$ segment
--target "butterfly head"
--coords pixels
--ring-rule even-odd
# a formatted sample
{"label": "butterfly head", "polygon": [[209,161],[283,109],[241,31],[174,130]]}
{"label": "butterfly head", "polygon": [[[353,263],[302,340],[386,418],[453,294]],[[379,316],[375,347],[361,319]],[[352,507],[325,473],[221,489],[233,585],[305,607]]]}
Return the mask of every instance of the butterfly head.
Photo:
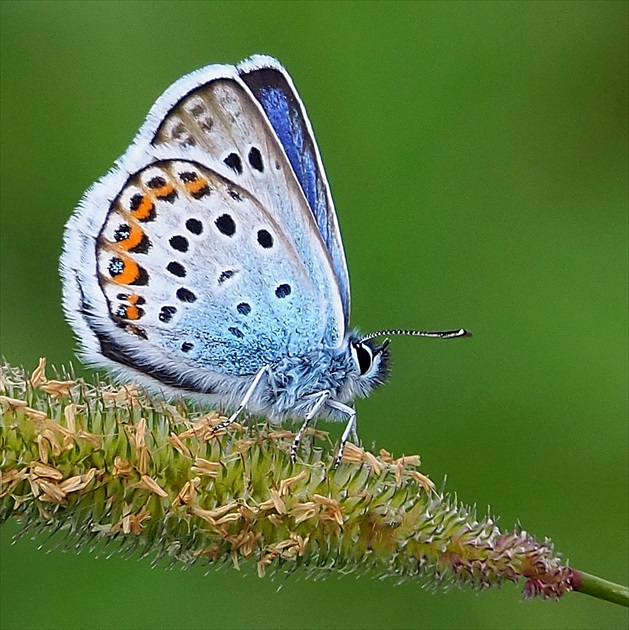
{"label": "butterfly head", "polygon": [[357,376],[357,383],[361,396],[367,396],[372,390],[386,381],[389,375],[390,369],[390,354],[387,348],[391,340],[387,339],[380,345],[376,345],[372,340],[368,340],[358,337],[354,337],[350,339],[349,347]]}
{"label": "butterfly head", "polygon": [[385,337],[384,343],[377,346],[373,339],[389,335],[406,335],[439,338],[443,339],[472,336],[467,329],[460,329],[445,331],[424,331],[400,329],[378,331],[361,336],[353,335],[349,341],[349,347],[355,370],[355,383],[360,396],[366,396],[375,388],[386,381],[390,372],[390,353],[388,349],[390,339]]}

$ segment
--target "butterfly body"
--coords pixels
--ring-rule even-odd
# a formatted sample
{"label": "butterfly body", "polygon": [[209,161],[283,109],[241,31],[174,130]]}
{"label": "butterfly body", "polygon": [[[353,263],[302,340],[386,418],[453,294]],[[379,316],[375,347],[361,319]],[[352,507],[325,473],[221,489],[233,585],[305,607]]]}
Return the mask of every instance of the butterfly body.
{"label": "butterfly body", "polygon": [[[331,400],[336,401],[344,405],[351,405],[357,397],[366,397],[374,388],[385,380],[387,373],[386,355],[382,357],[383,361],[367,376],[361,373],[352,352],[352,344],[358,340],[358,336],[350,335],[339,348],[322,347],[301,356],[286,356],[270,367],[269,386],[261,399],[254,404],[260,406],[259,412],[273,420],[280,421],[296,417],[303,417],[312,407],[314,394],[324,391],[329,392]],[[333,420],[347,420],[347,414],[335,408],[324,406],[318,416]]]}

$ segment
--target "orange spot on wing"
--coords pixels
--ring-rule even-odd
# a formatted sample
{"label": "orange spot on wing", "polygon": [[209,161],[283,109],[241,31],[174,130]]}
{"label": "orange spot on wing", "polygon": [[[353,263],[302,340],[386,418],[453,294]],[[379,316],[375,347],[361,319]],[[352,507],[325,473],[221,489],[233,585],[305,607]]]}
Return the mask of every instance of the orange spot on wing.
{"label": "orange spot on wing", "polygon": [[135,261],[127,257],[123,257],[123,267],[121,273],[113,276],[113,280],[118,283],[124,285],[131,284],[139,278],[140,274],[140,267]]}
{"label": "orange spot on wing", "polygon": [[139,306],[145,303],[144,298],[136,294],[118,294],[118,299],[126,300],[127,304],[120,304],[114,314],[116,317],[128,320],[139,320],[144,314],[144,309]]}
{"label": "orange spot on wing", "polygon": [[132,249],[141,243],[142,239],[144,235],[143,231],[136,225],[130,225],[130,232],[129,236],[125,239],[117,243],[118,247],[126,251]]}
{"label": "orange spot on wing", "polygon": [[156,197],[159,198],[167,197],[176,191],[171,184],[167,183],[165,185],[155,189],[153,191]]}
{"label": "orange spot on wing", "polygon": [[185,186],[188,192],[193,193],[191,194],[197,193],[203,189],[208,186],[208,181],[202,178],[199,178],[194,181],[185,182]]}
{"label": "orange spot on wing", "polygon": [[142,199],[139,203],[135,209],[132,209],[132,214],[136,219],[141,220],[148,219],[154,211],[154,204],[152,200],[148,195],[144,195]]}
{"label": "orange spot on wing", "polygon": [[137,306],[133,305],[130,305],[126,307],[126,319],[132,320],[136,320],[140,318],[140,310]]}

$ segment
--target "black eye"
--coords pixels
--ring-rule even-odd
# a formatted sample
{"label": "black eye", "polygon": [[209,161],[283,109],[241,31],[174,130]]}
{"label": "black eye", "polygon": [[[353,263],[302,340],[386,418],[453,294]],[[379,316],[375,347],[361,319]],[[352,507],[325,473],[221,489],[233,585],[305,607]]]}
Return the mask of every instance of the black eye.
{"label": "black eye", "polygon": [[362,345],[356,345],[355,349],[361,375],[363,375],[371,368],[372,364],[372,355],[370,351]]}

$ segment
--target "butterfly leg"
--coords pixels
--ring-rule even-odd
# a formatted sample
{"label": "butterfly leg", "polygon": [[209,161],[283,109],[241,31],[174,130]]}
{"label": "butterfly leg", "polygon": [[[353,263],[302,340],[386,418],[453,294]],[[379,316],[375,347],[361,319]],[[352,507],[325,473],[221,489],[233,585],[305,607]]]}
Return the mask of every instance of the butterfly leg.
{"label": "butterfly leg", "polygon": [[335,459],[334,468],[336,469],[340,465],[346,444],[348,442],[350,434],[358,442],[358,438],[356,430],[356,411],[351,407],[333,400],[328,400],[327,403],[330,407],[348,415],[348,421],[342,435],[338,453]]}
{"label": "butterfly leg", "polygon": [[306,430],[313,418],[323,406],[330,397],[330,390],[324,390],[311,396],[316,399],[313,405],[306,415],[304,422],[295,437],[291,449],[291,460],[294,464],[296,460],[297,451],[302,440]]}
{"label": "butterfly leg", "polygon": [[235,412],[225,421],[220,423],[213,428],[212,433],[219,431],[228,427],[235,422],[245,409],[252,395],[265,373],[271,378],[272,374],[268,365],[265,365],[259,370],[245,394],[241,402]]}

